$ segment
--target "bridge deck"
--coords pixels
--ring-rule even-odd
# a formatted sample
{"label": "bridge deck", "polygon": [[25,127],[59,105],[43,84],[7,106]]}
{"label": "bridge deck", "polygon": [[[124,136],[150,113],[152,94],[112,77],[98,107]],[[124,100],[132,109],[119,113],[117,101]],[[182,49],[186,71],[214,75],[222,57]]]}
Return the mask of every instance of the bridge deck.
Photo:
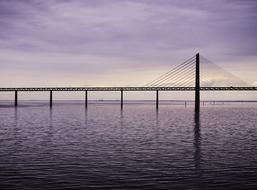
{"label": "bridge deck", "polygon": [[[31,87],[32,88],[28,87],[24,88],[0,88],[0,91],[6,91],[4,92],[13,91],[122,91],[120,90],[127,91],[158,91],[156,90],[163,91],[193,91],[196,89],[193,87]],[[257,87],[201,87],[200,90],[203,91],[257,91]]]}

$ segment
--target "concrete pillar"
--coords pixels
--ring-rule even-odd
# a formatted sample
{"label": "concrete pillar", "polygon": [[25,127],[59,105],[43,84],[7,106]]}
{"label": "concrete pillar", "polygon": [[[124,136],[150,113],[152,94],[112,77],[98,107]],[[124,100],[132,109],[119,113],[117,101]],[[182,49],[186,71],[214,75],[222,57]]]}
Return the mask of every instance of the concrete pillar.
{"label": "concrete pillar", "polygon": [[159,90],[156,90],[156,109],[160,108],[159,107]]}
{"label": "concrete pillar", "polygon": [[50,92],[50,107],[52,107],[52,89]]}
{"label": "concrete pillar", "polygon": [[18,105],[18,92],[19,91],[15,90],[15,107],[19,106]]}
{"label": "concrete pillar", "polygon": [[121,110],[123,107],[123,89],[121,89]]}
{"label": "concrete pillar", "polygon": [[89,106],[88,105],[88,91],[86,89],[85,94],[85,107]]}

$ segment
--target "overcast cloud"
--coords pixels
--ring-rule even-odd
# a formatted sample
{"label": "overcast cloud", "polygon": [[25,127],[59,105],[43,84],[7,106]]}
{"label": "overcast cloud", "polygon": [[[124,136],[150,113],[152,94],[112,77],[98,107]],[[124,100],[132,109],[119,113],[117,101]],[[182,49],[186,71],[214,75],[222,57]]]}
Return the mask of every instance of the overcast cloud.
{"label": "overcast cloud", "polygon": [[[227,67],[236,64],[235,68],[246,67],[256,68],[257,46],[257,1],[252,0],[196,0],[97,0],[28,0],[24,1],[16,0],[0,0],[0,60],[2,80],[0,84],[4,86],[7,82],[12,85],[37,85],[30,80],[36,80],[41,76],[52,78],[44,83],[38,82],[38,85],[63,84],[59,81],[68,76],[71,77],[69,85],[82,84],[103,85],[107,84],[116,85],[120,84],[129,85],[135,85],[139,79],[143,83],[196,53],[199,52]],[[253,82],[255,73],[248,71],[249,81]],[[140,75],[131,80],[131,73]],[[78,78],[73,80],[74,76]]]}

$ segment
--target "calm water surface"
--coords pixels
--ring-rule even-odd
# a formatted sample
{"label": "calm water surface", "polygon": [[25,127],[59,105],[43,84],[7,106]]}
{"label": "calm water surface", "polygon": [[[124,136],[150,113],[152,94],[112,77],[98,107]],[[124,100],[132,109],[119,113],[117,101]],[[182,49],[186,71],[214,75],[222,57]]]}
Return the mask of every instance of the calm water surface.
{"label": "calm water surface", "polygon": [[51,109],[46,105],[22,106],[17,108],[5,106],[0,108],[0,189],[130,189],[257,189],[257,106],[224,105],[202,107],[199,122],[195,122],[194,111],[192,107],[184,108],[183,106],[161,105],[158,112],[154,106],[145,104],[135,105],[125,105],[122,112],[119,105],[111,104],[107,105],[99,104],[89,105],[87,111],[82,104],[57,104]]}

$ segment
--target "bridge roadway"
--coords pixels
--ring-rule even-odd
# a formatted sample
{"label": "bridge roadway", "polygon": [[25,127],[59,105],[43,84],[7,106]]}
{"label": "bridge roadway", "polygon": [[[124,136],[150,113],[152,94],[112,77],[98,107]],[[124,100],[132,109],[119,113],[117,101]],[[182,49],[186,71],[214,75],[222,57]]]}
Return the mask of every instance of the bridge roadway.
{"label": "bridge roadway", "polygon": [[[0,91],[4,92],[17,91],[194,91],[196,87],[26,87],[24,88],[0,88]],[[257,91],[257,87],[200,87],[201,92],[202,91]]]}

